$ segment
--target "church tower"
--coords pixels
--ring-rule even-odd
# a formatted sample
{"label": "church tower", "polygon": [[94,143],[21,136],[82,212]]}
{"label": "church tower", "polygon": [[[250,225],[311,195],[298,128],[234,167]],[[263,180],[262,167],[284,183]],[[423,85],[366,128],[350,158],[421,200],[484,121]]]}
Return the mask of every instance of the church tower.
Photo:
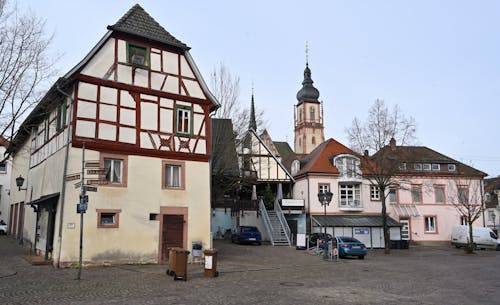
{"label": "church tower", "polygon": [[294,116],[294,150],[296,154],[308,154],[320,144],[324,142],[324,134],[323,111],[322,103],[319,102],[319,92],[313,85],[313,81],[311,78],[311,71],[308,65],[308,61],[306,61],[306,67],[304,71],[304,79],[302,83],[303,87],[298,91],[297,96],[298,103],[295,107]]}

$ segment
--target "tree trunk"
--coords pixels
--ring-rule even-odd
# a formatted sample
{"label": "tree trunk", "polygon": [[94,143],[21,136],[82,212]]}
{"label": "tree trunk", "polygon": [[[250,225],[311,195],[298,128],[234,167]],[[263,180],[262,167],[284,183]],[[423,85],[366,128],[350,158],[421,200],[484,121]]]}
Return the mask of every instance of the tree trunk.
{"label": "tree trunk", "polygon": [[[390,238],[389,229],[387,223],[387,217],[386,200],[385,196],[382,196],[382,209],[383,227],[384,241],[385,245],[385,249],[384,253],[386,254],[390,254]],[[381,191],[381,195],[385,193]]]}
{"label": "tree trunk", "polygon": [[473,238],[473,227],[472,222],[470,222],[468,223],[469,229],[469,238],[467,246],[466,245],[465,250],[467,254],[471,254],[474,253],[474,247],[475,249]]}

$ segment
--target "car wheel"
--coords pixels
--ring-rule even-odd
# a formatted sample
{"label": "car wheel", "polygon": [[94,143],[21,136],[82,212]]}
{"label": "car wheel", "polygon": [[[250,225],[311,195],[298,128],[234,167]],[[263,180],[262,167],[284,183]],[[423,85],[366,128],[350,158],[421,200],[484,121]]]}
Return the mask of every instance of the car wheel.
{"label": "car wheel", "polygon": [[359,259],[364,259],[364,258],[363,254],[362,256],[359,256]]}

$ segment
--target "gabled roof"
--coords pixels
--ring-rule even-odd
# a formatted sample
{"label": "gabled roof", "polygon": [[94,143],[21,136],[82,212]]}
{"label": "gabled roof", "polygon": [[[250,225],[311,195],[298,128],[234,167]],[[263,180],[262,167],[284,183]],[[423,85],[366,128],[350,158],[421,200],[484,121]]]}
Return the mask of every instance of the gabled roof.
{"label": "gabled roof", "polygon": [[238,159],[236,151],[235,136],[231,119],[211,118],[211,136],[212,170],[212,174],[221,174],[227,176],[232,176],[234,177],[239,176],[239,168]]}
{"label": "gabled roof", "polygon": [[359,154],[340,143],[332,138],[330,138],[314,149],[311,153],[301,160],[301,170],[295,175],[297,176],[309,173],[338,174],[340,173],[337,168],[333,165],[333,158],[338,155],[345,154],[353,155],[361,160],[361,169],[364,174],[368,174],[364,165],[369,161]]}
{"label": "gabled roof", "polygon": [[430,175],[456,175],[458,174],[468,176],[480,176],[485,177],[487,174],[470,166],[464,164],[429,148],[424,146],[405,146],[387,145],[372,156],[373,159],[380,158],[395,160],[400,163],[406,163],[410,164],[419,163],[450,164],[456,164],[456,172],[446,172],[442,171],[438,172],[432,172],[414,171],[412,167],[407,166],[406,171],[400,171],[401,174],[414,174],[416,173]]}
{"label": "gabled roof", "polygon": [[181,48],[181,49],[186,50],[191,49],[185,44],[173,36],[167,31],[155,20],[138,4],[136,4],[122,17],[113,25],[106,27],[110,30],[138,36],[142,38],[147,38],[151,40]]}

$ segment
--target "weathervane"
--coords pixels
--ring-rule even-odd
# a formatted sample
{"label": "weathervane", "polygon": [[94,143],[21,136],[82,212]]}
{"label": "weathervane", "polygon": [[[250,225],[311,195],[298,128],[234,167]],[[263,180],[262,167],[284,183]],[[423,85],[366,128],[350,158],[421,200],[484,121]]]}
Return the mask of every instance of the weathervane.
{"label": "weathervane", "polygon": [[306,40],[306,47],[305,51],[306,55],[306,65],[308,65],[308,61],[309,49],[309,41]]}

